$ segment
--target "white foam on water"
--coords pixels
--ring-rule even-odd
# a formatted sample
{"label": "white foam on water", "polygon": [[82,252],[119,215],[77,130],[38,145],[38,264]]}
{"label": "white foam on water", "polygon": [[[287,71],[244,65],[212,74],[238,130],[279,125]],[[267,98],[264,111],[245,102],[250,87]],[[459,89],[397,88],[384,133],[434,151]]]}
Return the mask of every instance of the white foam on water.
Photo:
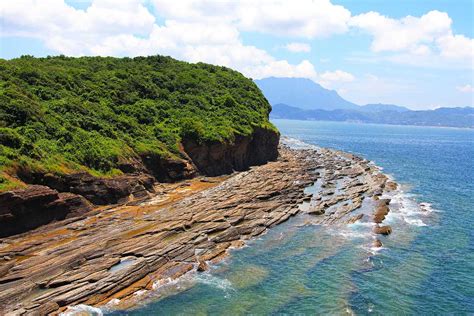
{"label": "white foam on water", "polygon": [[165,286],[169,286],[177,284],[177,283],[180,279],[184,277],[185,276],[181,276],[181,278],[172,279],[172,278],[161,279],[153,283],[152,288],[153,290],[157,290]]}
{"label": "white foam on water", "polygon": [[407,218],[404,218],[405,222],[406,222],[411,225],[417,226],[419,227],[428,226],[428,225],[424,223],[421,219],[413,219],[408,217],[409,218],[405,217]]}
{"label": "white foam on water", "polygon": [[120,299],[116,298],[112,299],[104,305],[106,306],[104,307],[109,307],[117,305],[120,303]]}
{"label": "white foam on water", "polygon": [[[389,249],[388,248],[381,246],[383,247],[376,247],[371,245],[371,243],[369,244],[360,245],[359,247],[369,254],[369,256],[366,260],[370,261],[370,257],[378,255],[381,251]],[[372,236],[373,238],[370,240],[372,241],[376,239]]]}
{"label": "white foam on water", "polygon": [[84,314],[92,316],[103,316],[103,311],[99,308],[83,304],[78,304],[80,305],[70,306],[63,312],[58,315],[63,316],[67,316],[84,315]]}
{"label": "white foam on water", "polygon": [[431,213],[438,213],[443,211],[433,208],[431,203],[425,202],[423,202],[419,204],[421,210],[425,215],[429,215]]}
{"label": "white foam on water", "polygon": [[313,149],[318,150],[322,148],[320,147],[315,145],[309,144],[298,139],[285,136],[284,136],[282,137],[281,138],[281,143],[291,148],[298,149]]}
{"label": "white foam on water", "polygon": [[372,223],[365,223],[357,222],[353,224],[349,224],[345,226],[339,226],[332,228],[328,230],[332,235],[340,236],[346,239],[369,239],[372,235],[371,231],[374,224]]}
{"label": "white foam on water", "polygon": [[207,273],[202,273],[196,276],[196,282],[212,286],[225,291],[234,290],[230,281],[226,279],[217,277],[212,275],[211,274],[206,272]]}
{"label": "white foam on water", "polygon": [[415,195],[406,192],[400,187],[392,194],[388,194],[381,197],[384,198],[391,198],[390,207],[390,211],[386,218],[383,222],[389,224],[397,221],[398,220],[402,221],[409,225],[414,226],[420,227],[429,226],[421,219],[431,214],[435,211],[430,204],[426,202],[418,203],[415,199]]}
{"label": "white foam on water", "polygon": [[134,292],[133,295],[136,296],[141,296],[147,293],[149,291],[145,290],[141,290]]}

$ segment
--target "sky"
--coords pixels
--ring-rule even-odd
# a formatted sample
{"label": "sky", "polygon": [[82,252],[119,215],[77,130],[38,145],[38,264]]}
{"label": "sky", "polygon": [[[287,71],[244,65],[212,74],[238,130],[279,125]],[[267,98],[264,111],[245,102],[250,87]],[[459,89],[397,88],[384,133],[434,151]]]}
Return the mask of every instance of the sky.
{"label": "sky", "polygon": [[301,77],[310,79],[326,88],[335,90],[343,97],[358,104],[381,103],[402,105],[414,109],[431,109],[439,107],[474,106],[474,53],[473,0],[467,0],[271,0],[57,0],[0,0],[0,58],[10,59],[25,55],[43,56],[64,54],[70,56],[143,56],[160,54],[191,62],[204,62],[231,67],[254,79],[269,77]]}

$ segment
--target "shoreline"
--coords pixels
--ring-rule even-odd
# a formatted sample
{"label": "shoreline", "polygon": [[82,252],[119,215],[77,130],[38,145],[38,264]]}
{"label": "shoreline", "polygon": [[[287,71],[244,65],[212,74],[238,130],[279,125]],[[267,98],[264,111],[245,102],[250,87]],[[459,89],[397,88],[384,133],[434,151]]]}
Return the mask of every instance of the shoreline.
{"label": "shoreline", "polygon": [[277,120],[297,121],[318,122],[344,123],[347,124],[369,125],[378,126],[385,126],[404,127],[427,128],[435,128],[433,129],[439,128],[443,129],[464,130],[473,131],[474,127],[459,127],[455,126],[433,125],[413,125],[405,124],[407,125],[399,124],[377,123],[368,122],[352,121],[341,121],[319,120],[310,120],[298,119],[282,118],[270,117],[270,121]]}
{"label": "shoreline", "polygon": [[349,224],[359,221],[376,222],[373,234],[390,234],[390,226],[380,226],[389,210],[390,200],[378,198],[386,191],[394,190],[398,186],[368,161],[351,154],[327,149],[292,149],[282,146],[278,160],[228,177],[196,179],[179,183],[164,196],[158,194],[150,200],[138,205],[117,206],[76,221],[48,226],[22,235],[5,238],[0,246],[0,257],[9,257],[0,278],[0,309],[6,312],[47,314],[64,311],[67,306],[82,304],[103,306],[112,301],[116,309],[127,309],[142,300],[143,291],[152,291],[165,280],[175,280],[188,272],[206,270],[208,265],[218,262],[227,256],[229,249],[242,247],[246,240],[263,234],[270,228],[301,212],[312,214],[311,223],[329,225]]}

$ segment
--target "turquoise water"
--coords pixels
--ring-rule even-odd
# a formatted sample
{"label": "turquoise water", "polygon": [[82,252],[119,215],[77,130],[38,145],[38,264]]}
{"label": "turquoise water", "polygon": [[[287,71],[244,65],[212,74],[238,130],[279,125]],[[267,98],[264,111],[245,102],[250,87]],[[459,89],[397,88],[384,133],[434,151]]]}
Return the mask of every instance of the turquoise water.
{"label": "turquoise water", "polygon": [[[266,235],[250,242],[248,247],[233,252],[231,258],[212,268],[209,273],[187,276],[173,285],[157,290],[154,298],[144,301],[143,305],[134,310],[112,313],[118,315],[210,315],[327,314],[470,314],[474,313],[474,131],[458,129],[356,124],[348,123],[275,120],[275,124],[284,135],[312,144],[356,153],[374,162],[401,183],[403,192],[395,198],[402,207],[387,218],[387,222],[394,228],[393,234],[383,238],[384,248],[379,251],[370,248],[371,237],[366,228],[358,225],[341,228],[302,225],[304,215],[295,218],[273,229]],[[419,205],[422,201],[429,211],[421,212]]]}

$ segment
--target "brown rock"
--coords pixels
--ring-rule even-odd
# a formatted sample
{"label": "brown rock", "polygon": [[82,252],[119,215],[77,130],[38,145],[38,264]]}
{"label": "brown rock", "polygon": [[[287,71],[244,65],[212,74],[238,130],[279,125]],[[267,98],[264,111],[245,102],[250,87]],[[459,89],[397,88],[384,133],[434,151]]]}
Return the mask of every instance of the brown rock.
{"label": "brown rock", "polygon": [[47,315],[52,313],[58,310],[59,309],[59,305],[55,302],[49,302],[40,306],[37,310],[38,315]]}
{"label": "brown rock", "polygon": [[24,189],[9,191],[0,194],[0,237],[21,233],[51,222],[81,215],[91,210],[92,206],[87,200],[78,195],[70,193],[58,193],[57,191],[45,186],[35,185],[31,185]]}
{"label": "brown rock", "polygon": [[373,247],[379,248],[383,246],[382,242],[378,239],[375,239],[372,244]]}
{"label": "brown rock", "polygon": [[198,273],[199,272],[203,272],[208,270],[209,268],[208,263],[207,265],[206,261],[199,261],[197,268]]}
{"label": "brown rock", "polygon": [[392,181],[387,181],[385,185],[385,189],[389,191],[393,191],[397,189],[398,186],[397,183],[396,183]]}
{"label": "brown rock", "polygon": [[374,227],[373,232],[376,234],[388,235],[392,233],[392,229],[391,226],[388,225],[384,226],[378,226],[378,225]]}
{"label": "brown rock", "polygon": [[376,223],[382,223],[385,218],[385,215],[381,213],[374,213],[373,216],[373,222]]}

